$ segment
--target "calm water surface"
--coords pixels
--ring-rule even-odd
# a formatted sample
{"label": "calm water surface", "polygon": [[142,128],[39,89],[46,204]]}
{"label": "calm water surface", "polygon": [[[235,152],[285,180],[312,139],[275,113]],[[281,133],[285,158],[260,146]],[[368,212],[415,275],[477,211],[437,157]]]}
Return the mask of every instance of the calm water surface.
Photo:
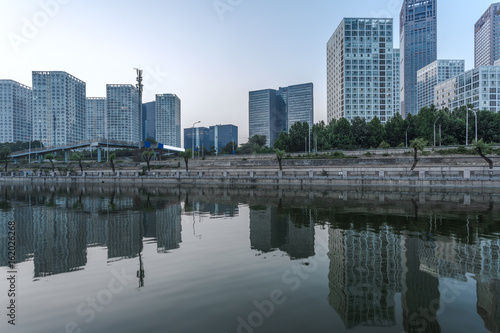
{"label": "calm water surface", "polygon": [[[339,190],[329,192],[244,189],[203,189],[66,186],[45,187],[0,185],[0,304],[1,312],[0,332],[58,333],[63,332],[256,332],[500,332],[500,194],[444,193],[434,190],[428,192]],[[8,221],[15,221],[16,231],[15,289],[16,327],[8,324],[9,288]]]}

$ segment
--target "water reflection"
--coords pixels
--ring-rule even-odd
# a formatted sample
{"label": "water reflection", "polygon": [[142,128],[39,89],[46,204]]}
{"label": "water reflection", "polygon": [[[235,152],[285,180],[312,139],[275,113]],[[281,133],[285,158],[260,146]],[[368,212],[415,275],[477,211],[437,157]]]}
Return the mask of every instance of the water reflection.
{"label": "water reflection", "polygon": [[144,244],[156,244],[156,253],[163,254],[179,248],[182,243],[182,214],[199,218],[236,218],[244,210],[249,212],[248,220],[250,247],[245,250],[261,254],[280,252],[293,260],[315,257],[318,233],[324,231],[328,237],[328,253],[323,296],[330,312],[336,311],[347,331],[365,327],[399,327],[407,332],[433,332],[450,331],[442,322],[441,313],[464,292],[463,286],[471,281],[475,283],[476,311],[485,328],[493,333],[500,330],[500,197],[495,194],[434,193],[399,193],[397,202],[391,192],[340,191],[327,193],[242,190],[212,189],[83,187],[21,188],[0,186],[1,199],[0,218],[0,266],[7,266],[7,221],[17,221],[16,263],[33,260],[35,278],[82,270],[87,264],[87,247],[106,247],[108,262],[133,258],[138,262],[137,276],[139,289],[145,286]]}

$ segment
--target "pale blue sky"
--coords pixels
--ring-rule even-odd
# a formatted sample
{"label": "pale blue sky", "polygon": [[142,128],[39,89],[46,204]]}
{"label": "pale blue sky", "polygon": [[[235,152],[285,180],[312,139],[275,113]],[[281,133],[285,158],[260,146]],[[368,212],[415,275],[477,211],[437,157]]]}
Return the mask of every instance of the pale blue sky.
{"label": "pale blue sky", "polygon": [[[63,70],[87,82],[87,97],[104,97],[106,83],[135,84],[135,67],[144,68],[146,76],[144,102],[153,100],[156,93],[175,93],[182,99],[182,127],[191,127],[195,121],[202,120],[202,126],[231,123],[240,127],[240,142],[245,142],[248,135],[248,91],[313,82],[315,87],[315,121],[326,120],[326,43],[343,17],[394,17],[396,48],[399,40],[399,13],[402,0],[366,0],[350,1],[314,0],[219,0],[231,8],[220,16],[214,6],[215,0],[145,0],[139,1],[113,0],[0,0],[0,79],[12,79],[31,86],[31,70]],[[438,0],[438,58],[466,59],[466,68],[473,68],[473,25],[491,3],[485,0],[467,1]],[[34,30],[25,27],[36,23]],[[41,4],[59,4],[46,6]]]}

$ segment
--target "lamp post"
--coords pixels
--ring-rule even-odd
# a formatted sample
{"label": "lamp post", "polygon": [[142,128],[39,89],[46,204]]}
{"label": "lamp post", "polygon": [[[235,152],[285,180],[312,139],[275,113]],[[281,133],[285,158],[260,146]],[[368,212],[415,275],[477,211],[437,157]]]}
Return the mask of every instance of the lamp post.
{"label": "lamp post", "polygon": [[477,115],[477,111],[473,110],[472,111],[474,112],[475,118],[475,139],[476,143],[478,139],[478,128]]}
{"label": "lamp post", "polygon": [[437,121],[441,118],[439,117],[435,120],[434,125],[434,133],[433,131],[434,137],[434,147],[436,147],[436,125]]}
{"label": "lamp post", "polygon": [[469,111],[472,111],[474,113],[475,117],[475,139],[477,142],[477,111],[474,110],[474,109],[467,107],[466,116],[466,146],[468,146],[468,117]]}
{"label": "lamp post", "polygon": [[195,125],[199,123],[201,123],[201,121],[198,121],[194,123],[192,127],[192,159],[194,159],[194,146],[195,130]]}
{"label": "lamp post", "polygon": [[439,125],[439,145],[441,148],[441,132],[442,134],[441,127],[441,122]]}
{"label": "lamp post", "polygon": [[405,141],[406,139],[406,148],[408,148],[408,131],[410,126],[408,126],[406,130],[406,134],[405,139],[406,137]]}

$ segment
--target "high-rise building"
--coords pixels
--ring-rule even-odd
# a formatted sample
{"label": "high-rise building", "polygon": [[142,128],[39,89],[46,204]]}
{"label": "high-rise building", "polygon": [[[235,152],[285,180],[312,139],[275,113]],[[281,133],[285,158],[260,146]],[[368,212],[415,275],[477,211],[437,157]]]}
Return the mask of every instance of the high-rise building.
{"label": "high-rise building", "polygon": [[328,121],[344,117],[348,120],[358,117],[364,118],[369,121],[376,116],[384,123],[393,117],[395,111],[393,106],[394,102],[393,29],[393,19],[357,18],[344,18],[330,39],[327,44],[327,96],[328,100],[327,111]]}
{"label": "high-rise building", "polygon": [[417,101],[417,71],[426,66],[437,59],[437,0],[404,0],[400,15],[400,39],[401,73],[401,112],[404,118],[409,114],[418,114]]}
{"label": "high-rise building", "polygon": [[311,127],[314,121],[314,104],[313,83],[307,83],[305,84],[293,85],[276,90],[270,89],[249,92],[249,129],[250,137],[257,135],[262,135],[266,136],[266,146],[272,146],[281,132],[287,132],[295,122],[308,122]]}
{"label": "high-rise building", "polygon": [[483,66],[494,65],[494,62],[500,58],[500,41],[499,37],[500,29],[500,3],[493,3],[486,11],[476,23],[474,36],[475,40],[475,67]]}
{"label": "high-rise building", "polygon": [[106,98],[87,98],[86,105],[86,135],[85,139],[87,140],[102,139],[107,138],[107,125],[106,102]]}
{"label": "high-rise building", "polygon": [[439,109],[447,108],[452,110],[464,105],[472,105],[473,109],[488,110],[495,112],[500,111],[500,93],[497,95],[497,87],[500,87],[500,66],[480,66],[441,83],[435,86],[435,106]]}
{"label": "high-rise building", "polygon": [[234,149],[238,148],[238,127],[233,125],[216,125],[214,126],[210,126],[209,131],[209,148],[214,147],[217,154],[221,153],[228,143],[234,143]]}
{"label": "high-rise building", "polygon": [[401,114],[401,83],[400,78],[401,74],[400,67],[400,49],[393,49],[393,105],[393,109],[394,115]]}
{"label": "high-rise building", "polygon": [[294,85],[286,88],[280,88],[278,92],[282,99],[285,105],[287,117],[287,130],[288,132],[295,122],[307,122],[311,128],[314,124],[314,112],[313,83],[307,83],[305,84]]}
{"label": "high-rise building", "polygon": [[283,108],[278,109],[276,103],[276,91],[271,89],[265,89],[267,90],[253,91],[249,92],[249,136],[262,135],[266,137],[266,145],[271,147],[282,131],[286,131],[286,115]]}
{"label": "high-rise building", "polygon": [[32,88],[11,80],[0,80],[0,143],[21,141],[25,142],[29,141],[33,141],[32,136],[32,123],[31,119],[32,115]]}
{"label": "high-rise building", "polygon": [[86,83],[65,72],[59,71],[35,71],[32,73],[33,87],[33,117],[32,115],[33,137],[34,140],[40,140],[46,147],[66,145],[79,142],[84,140],[86,132],[86,124],[85,120],[86,106]]}
{"label": "high-rise building", "polygon": [[420,110],[424,107],[433,105],[435,102],[435,89],[436,85],[463,73],[465,69],[465,60],[437,60],[417,71],[417,109]]}
{"label": "high-rise building", "polygon": [[194,137],[194,145],[195,149],[200,149],[200,151],[206,150],[209,151],[211,147],[210,145],[209,132],[209,128],[203,127],[197,127],[193,128],[184,128],[184,149],[193,149],[193,135]]}
{"label": "high-rise building", "polygon": [[155,101],[146,103],[143,104],[142,108],[143,134],[143,140],[150,139],[156,139],[156,122],[155,117],[156,107],[156,103]]}
{"label": "high-rise building", "polygon": [[107,96],[107,109],[108,131],[108,136],[109,140],[121,141],[131,143],[139,143],[141,139],[140,134],[140,130],[139,113],[143,110],[139,110],[139,94],[137,89],[132,85],[109,84],[106,86]]}
{"label": "high-rise building", "polygon": [[160,143],[176,147],[181,147],[181,100],[177,95],[171,94],[156,94],[155,121],[156,140]]}

